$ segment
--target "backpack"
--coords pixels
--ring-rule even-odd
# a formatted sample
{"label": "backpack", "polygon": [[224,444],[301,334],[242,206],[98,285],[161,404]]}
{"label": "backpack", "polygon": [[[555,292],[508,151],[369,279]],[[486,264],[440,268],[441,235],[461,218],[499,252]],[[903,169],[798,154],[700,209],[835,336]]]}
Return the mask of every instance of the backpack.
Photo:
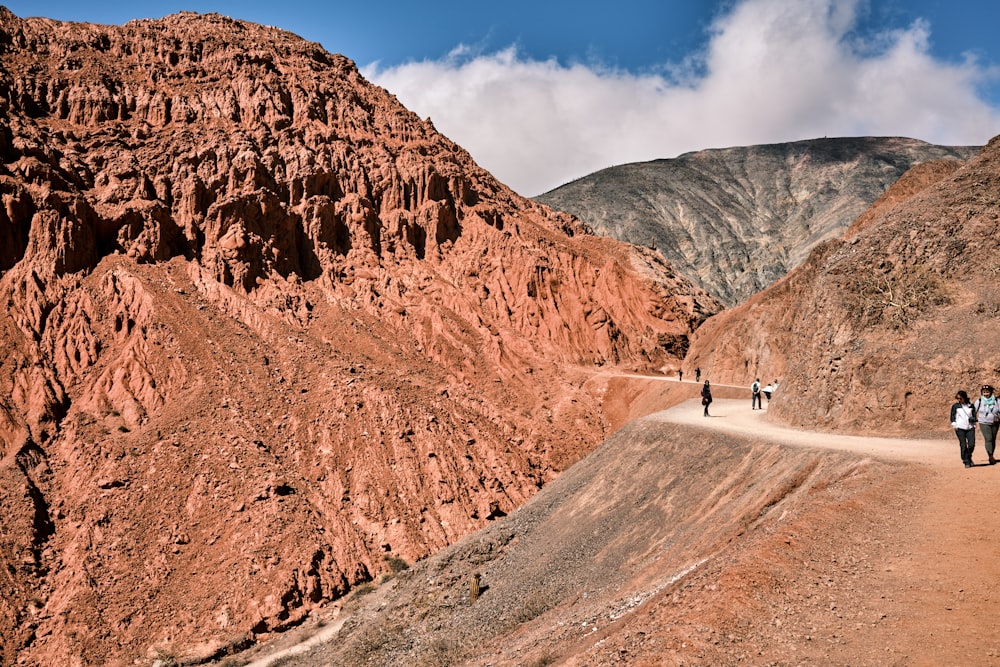
{"label": "backpack", "polygon": [[756,394],[760,392],[760,383],[755,381],[752,385],[751,388],[753,394]]}

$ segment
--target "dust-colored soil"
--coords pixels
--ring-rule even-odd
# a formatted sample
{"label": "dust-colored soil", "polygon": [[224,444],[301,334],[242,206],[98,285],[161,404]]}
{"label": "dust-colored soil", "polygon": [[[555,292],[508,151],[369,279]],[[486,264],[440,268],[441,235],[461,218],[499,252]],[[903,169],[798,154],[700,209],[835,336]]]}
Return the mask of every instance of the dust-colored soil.
{"label": "dust-colored soil", "polygon": [[[388,581],[363,598],[348,600],[327,618],[267,647],[269,657],[256,656],[253,665],[465,664],[470,665],[1000,665],[1000,643],[993,629],[1000,565],[995,557],[1000,514],[993,506],[1000,468],[986,465],[980,441],[974,469],[962,468],[956,444],[946,439],[865,438],[790,429],[768,422],[767,410],[751,411],[748,399],[717,398],[707,419],[695,399],[629,422],[594,453],[562,475],[519,511]],[[695,383],[665,382],[662,390],[676,397],[697,392]],[[474,605],[468,597],[472,573],[482,573],[484,593]],[[288,647],[311,635],[324,639],[288,652]],[[715,394],[738,395],[745,389],[719,386]],[[624,385],[609,382],[611,405]],[[226,665],[248,664],[248,655],[230,658]]]}
{"label": "dust-colored soil", "polygon": [[[873,537],[890,540],[896,549],[885,554],[871,590],[899,607],[899,615],[881,627],[886,639],[903,637],[910,650],[906,664],[937,665],[1000,664],[1000,638],[993,620],[1000,609],[1000,596],[995,587],[1000,578],[1000,509],[997,502],[1000,468],[988,465],[982,441],[978,440],[973,469],[962,467],[956,440],[910,440],[895,438],[863,437],[811,432],[788,428],[767,422],[766,410],[750,411],[747,400],[716,400],[706,420],[700,405],[690,401],[652,417],[677,423],[690,424],[729,433],[752,433],[767,440],[801,446],[828,448],[857,453],[889,461],[920,463],[930,474],[929,483],[907,500],[911,511],[896,524],[897,534]],[[887,655],[886,664],[894,662]]]}

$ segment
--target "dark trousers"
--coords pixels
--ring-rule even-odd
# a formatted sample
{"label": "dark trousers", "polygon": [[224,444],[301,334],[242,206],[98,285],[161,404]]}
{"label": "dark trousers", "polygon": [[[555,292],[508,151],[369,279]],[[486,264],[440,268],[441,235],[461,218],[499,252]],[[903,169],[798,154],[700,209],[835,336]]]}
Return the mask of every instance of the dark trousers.
{"label": "dark trousers", "polygon": [[984,439],[984,444],[990,463],[994,463],[994,454],[995,442],[997,435],[999,425],[996,423],[990,424],[980,423],[979,426]]}
{"label": "dark trousers", "polygon": [[761,399],[761,395],[758,391],[757,393],[752,393],[752,410],[754,407],[762,409]]}
{"label": "dark trousers", "polygon": [[965,429],[960,429],[956,428],[955,432],[959,442],[961,459],[966,465],[972,465],[972,455],[975,444],[975,428]]}

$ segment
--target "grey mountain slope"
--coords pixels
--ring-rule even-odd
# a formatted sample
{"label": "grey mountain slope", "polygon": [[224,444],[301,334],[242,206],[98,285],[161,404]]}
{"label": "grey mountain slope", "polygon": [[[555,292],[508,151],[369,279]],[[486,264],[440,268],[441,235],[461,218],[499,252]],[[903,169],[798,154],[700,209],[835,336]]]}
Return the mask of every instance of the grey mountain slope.
{"label": "grey mountain slope", "polygon": [[947,159],[967,160],[980,151],[980,147],[945,147],[906,138],[863,137],[820,139],[777,144],[698,151],[674,158],[616,166],[594,173],[534,198],[538,201],[578,216],[598,234],[657,248],[676,269],[730,306],[745,300],[798,265],[818,242],[838,236],[909,168],[924,161]]}

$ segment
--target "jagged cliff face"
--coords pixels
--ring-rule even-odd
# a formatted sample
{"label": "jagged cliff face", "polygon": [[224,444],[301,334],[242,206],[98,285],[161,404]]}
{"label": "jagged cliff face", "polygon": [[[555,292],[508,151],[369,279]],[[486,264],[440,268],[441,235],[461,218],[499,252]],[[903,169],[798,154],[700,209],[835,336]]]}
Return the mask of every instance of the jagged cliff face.
{"label": "jagged cliff face", "polygon": [[698,331],[687,364],[698,365],[715,381],[750,384],[754,377],[782,379],[769,409],[776,418],[796,425],[871,433],[942,433],[948,431],[948,409],[958,388],[978,397],[982,383],[999,384],[1000,352],[996,340],[1000,311],[1000,139],[994,138],[976,159],[961,167],[953,162],[927,163],[910,171],[849,229],[845,237],[820,245],[802,266],[747,303],[712,318]]}
{"label": "jagged cliff face", "polygon": [[869,137],[824,139],[779,144],[700,151],[669,159],[611,167],[539,196],[537,200],[576,215],[600,233],[656,248],[680,271],[730,306],[741,303],[801,263],[818,243],[837,237],[911,166],[930,160],[967,160],[977,153],[980,147],[941,147],[910,139]]}
{"label": "jagged cliff face", "polygon": [[315,607],[386,570],[385,555],[413,560],[510,511],[604,437],[599,392],[585,384],[594,365],[643,369],[674,363],[686,352],[689,333],[720,305],[650,253],[590,235],[577,220],[518,197],[477,166],[466,153],[361,77],[352,62],[281,31],[218,17],[187,14],[108,27],[19,19],[0,7],[0,297],[8,304],[0,320],[0,509],[5,517],[0,556],[10,574],[0,585],[2,664],[131,664],[177,654],[208,656],[296,623]]}

